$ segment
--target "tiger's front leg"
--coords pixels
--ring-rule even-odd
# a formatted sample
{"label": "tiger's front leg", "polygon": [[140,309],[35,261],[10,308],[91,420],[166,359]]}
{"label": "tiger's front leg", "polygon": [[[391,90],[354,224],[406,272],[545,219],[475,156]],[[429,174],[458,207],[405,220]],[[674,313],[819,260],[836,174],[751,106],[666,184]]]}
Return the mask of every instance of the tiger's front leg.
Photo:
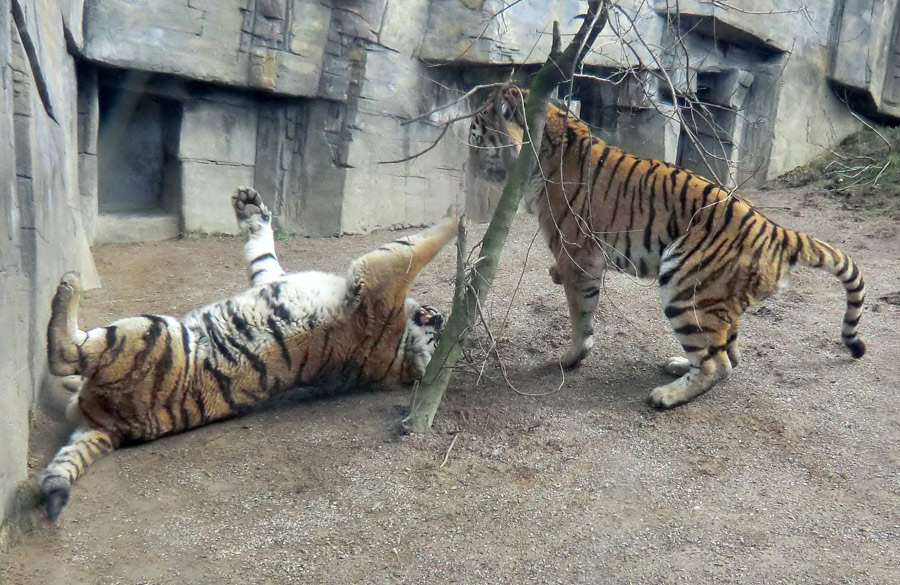
{"label": "tiger's front leg", "polygon": [[285,273],[279,262],[275,253],[273,231],[271,225],[271,214],[263,202],[261,197],[257,191],[251,188],[239,187],[232,197],[232,204],[239,227],[247,237],[247,241],[244,247],[244,253],[248,266],[251,284],[258,285],[283,277]]}
{"label": "tiger's front leg", "polygon": [[575,368],[589,354],[594,344],[593,318],[597,308],[605,265],[578,264],[570,258],[565,261],[558,261],[554,272],[550,272],[555,282],[557,277],[564,288],[570,315],[571,333],[571,346],[561,359],[562,366],[566,368]]}

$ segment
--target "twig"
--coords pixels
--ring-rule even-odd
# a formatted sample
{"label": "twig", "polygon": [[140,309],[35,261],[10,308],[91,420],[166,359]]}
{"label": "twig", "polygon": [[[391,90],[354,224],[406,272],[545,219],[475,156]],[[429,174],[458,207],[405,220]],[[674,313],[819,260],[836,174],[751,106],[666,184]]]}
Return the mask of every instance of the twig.
{"label": "twig", "polygon": [[460,433],[457,431],[454,435],[452,440],[446,452],[442,462],[438,468],[443,468],[447,463],[449,459],[450,453]]}
{"label": "twig", "polygon": [[380,161],[376,164],[399,164],[419,157],[436,148],[440,141],[450,128],[451,124],[449,121],[443,128],[439,135],[432,143],[432,144],[423,150],[415,154],[400,159],[388,161]]}
{"label": "twig", "polygon": [[[401,126],[405,126],[430,116],[435,113],[453,106],[465,100],[480,90],[503,86],[508,84],[508,82],[498,82],[494,83],[477,85],[450,103],[445,104],[405,121],[400,123]],[[448,122],[450,123],[469,117],[484,110],[486,106],[483,106],[474,113],[452,119]]]}
{"label": "twig", "polygon": [[522,1],[523,0],[514,0],[513,2],[491,15],[481,32],[472,40],[463,52],[453,59],[453,61],[460,61],[474,46],[475,42],[481,39],[494,20],[500,15]]}
{"label": "twig", "polygon": [[893,151],[893,146],[887,138],[878,131],[874,126],[859,115],[851,110],[849,110],[850,114],[857,119],[863,124],[877,134],[885,143],[890,151]]}
{"label": "twig", "polygon": [[[444,122],[442,130],[436,139],[427,147],[419,152],[401,159],[386,161],[380,161],[376,164],[399,164],[419,157],[434,149],[439,143],[453,124],[459,121],[470,118],[482,112],[490,106],[490,103],[485,103],[473,112],[469,112],[452,118]],[[401,126],[410,124],[443,109],[453,106],[468,97],[479,88],[497,87],[507,85],[506,82],[489,84],[478,86],[474,88],[455,101],[420,115],[407,121],[401,122]]]}

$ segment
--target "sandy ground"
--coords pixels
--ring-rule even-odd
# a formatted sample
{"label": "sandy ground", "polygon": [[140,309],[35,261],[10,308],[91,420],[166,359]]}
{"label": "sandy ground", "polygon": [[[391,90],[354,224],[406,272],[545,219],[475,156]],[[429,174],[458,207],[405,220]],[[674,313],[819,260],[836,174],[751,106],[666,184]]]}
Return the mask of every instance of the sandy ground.
{"label": "sandy ground", "polygon": [[[749,193],[774,220],[827,240],[855,256],[867,280],[869,297],[861,328],[870,350],[862,361],[851,360],[838,339],[844,292],[833,276],[798,266],[791,289],[751,311],[742,322],[743,363],[729,380],[687,406],[657,413],[644,403],[649,390],[668,379],[657,365],[679,349],[660,311],[654,285],[615,275],[609,277],[597,319],[598,346],[579,370],[562,375],[554,360],[565,347],[568,331],[563,292],[546,277],[548,257],[531,217],[521,216],[514,227],[492,298],[492,328],[513,390],[493,358],[484,362],[484,333],[472,344],[471,362],[456,373],[432,434],[405,437],[396,431],[410,394],[409,389],[318,397],[297,396],[245,417],[115,453],[97,463],[72,491],[72,500],[55,526],[42,520],[34,533],[2,557],[2,582],[16,585],[113,584],[586,583],[900,584],[900,352],[900,237],[896,221],[861,220],[814,191]],[[82,323],[91,327],[144,311],[178,314],[241,289],[245,278],[239,239],[213,238],[99,247],[94,251],[105,287],[85,299]],[[281,258],[288,269],[342,270],[353,257],[397,236],[381,233],[363,237],[278,242]],[[448,308],[454,257],[447,250],[420,278],[414,292],[419,299]],[[63,441],[65,428],[53,408],[37,417],[30,464],[36,473]]]}

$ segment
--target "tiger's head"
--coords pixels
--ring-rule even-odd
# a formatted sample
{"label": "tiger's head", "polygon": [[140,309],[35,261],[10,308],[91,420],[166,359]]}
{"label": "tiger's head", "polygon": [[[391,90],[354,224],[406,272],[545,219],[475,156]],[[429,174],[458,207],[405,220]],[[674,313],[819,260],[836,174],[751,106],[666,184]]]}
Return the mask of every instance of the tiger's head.
{"label": "tiger's head", "polygon": [[427,305],[421,305],[413,299],[407,298],[406,302],[407,320],[405,340],[402,346],[404,366],[401,383],[412,383],[423,375],[439,339],[445,320],[443,314],[433,306]]}
{"label": "tiger's head", "polygon": [[470,157],[477,177],[495,183],[505,183],[508,168],[520,150],[526,126],[525,119],[525,106],[529,92],[516,87],[501,88],[493,93],[482,110],[472,118],[469,137]]}

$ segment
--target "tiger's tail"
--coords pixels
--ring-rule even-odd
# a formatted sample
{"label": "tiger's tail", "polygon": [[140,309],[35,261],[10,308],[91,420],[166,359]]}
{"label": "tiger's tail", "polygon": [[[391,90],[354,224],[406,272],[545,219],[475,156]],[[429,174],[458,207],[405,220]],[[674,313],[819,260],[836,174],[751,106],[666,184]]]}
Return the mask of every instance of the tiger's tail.
{"label": "tiger's tail", "polygon": [[859,359],[866,353],[866,346],[858,334],[858,326],[866,293],[864,280],[855,262],[843,252],[827,243],[800,232],[794,232],[797,241],[794,253],[797,260],[809,267],[826,270],[838,278],[842,283],[846,291],[847,305],[841,329],[841,338],[853,358]]}
{"label": "tiger's tail", "polygon": [[55,521],[68,500],[71,486],[93,461],[117,448],[119,442],[118,438],[104,431],[96,429],[74,431],[68,444],[62,448],[37,479],[44,499],[47,515],[51,521]]}

